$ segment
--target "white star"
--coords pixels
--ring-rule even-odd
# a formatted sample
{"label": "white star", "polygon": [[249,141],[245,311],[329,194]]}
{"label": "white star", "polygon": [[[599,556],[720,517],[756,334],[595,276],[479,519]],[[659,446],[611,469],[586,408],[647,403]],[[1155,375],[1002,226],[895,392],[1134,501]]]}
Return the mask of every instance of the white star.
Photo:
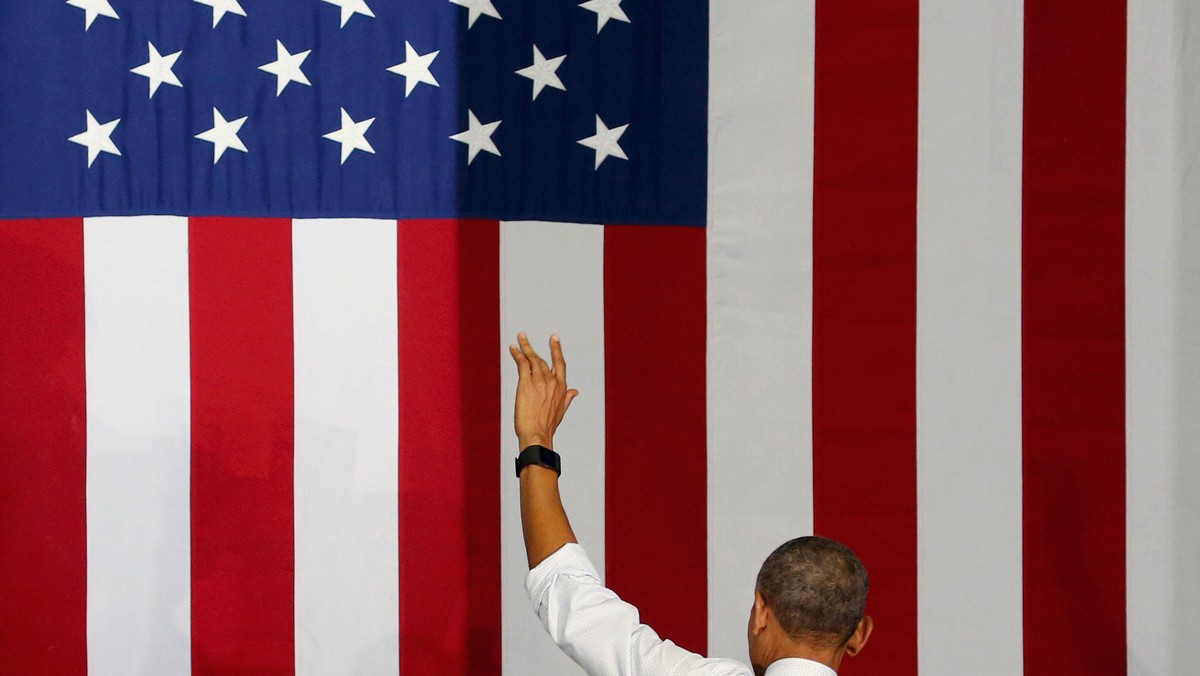
{"label": "white star", "polygon": [[153,98],[159,86],[163,83],[182,88],[182,84],[172,70],[173,66],[182,53],[181,51],[162,56],[152,43],[148,43],[149,61],[141,66],[131,69],[132,73],[147,77],[149,81],[149,98]]}
{"label": "white star", "polygon": [[597,14],[597,33],[599,33],[609,20],[612,19],[625,22],[630,24],[630,20],[620,6],[621,0],[588,0],[579,5],[581,7]]}
{"label": "white star", "polygon": [[387,71],[406,77],[406,98],[420,82],[435,86],[440,86],[436,79],[430,71],[430,66],[439,53],[440,49],[420,56],[407,40],[405,44],[406,52],[406,61],[388,68]]}
{"label": "white star", "polygon": [[374,18],[375,16],[365,0],[322,0],[325,2],[340,7],[341,11],[340,20],[340,27],[344,27],[350,18],[355,14],[361,14],[368,17]]}
{"label": "white star", "polygon": [[370,118],[356,123],[343,107],[341,113],[341,128],[326,134],[322,137],[341,144],[341,161],[343,165],[354,150],[361,150],[374,154],[374,150],[370,143],[365,139],[365,134],[376,118]]}
{"label": "white star", "polygon": [[118,118],[103,124],[98,123],[90,111],[86,111],[86,130],[69,138],[69,141],[88,147],[88,166],[90,167],[101,152],[105,152],[119,156],[122,155],[110,136],[121,120]]}
{"label": "white star", "polygon": [[119,19],[118,15],[112,7],[108,0],[67,0],[67,5],[85,10],[85,31],[89,29],[97,16],[103,16],[115,19]]}
{"label": "white star", "polygon": [[238,137],[238,132],[248,117],[244,117],[231,121],[227,121],[215,106],[213,110],[214,126],[209,130],[196,135],[195,138],[214,144],[214,165],[218,162],[225,151],[231,148],[248,154],[247,148]]}
{"label": "white star", "polygon": [[501,122],[500,120],[482,125],[470,109],[468,109],[469,125],[467,130],[448,137],[454,140],[468,145],[468,166],[481,150],[486,151],[497,156],[501,154],[491,137]]}
{"label": "white star", "polygon": [[213,12],[212,27],[215,28],[226,13],[231,13],[245,17],[246,13],[240,4],[239,0],[193,0],[197,3],[211,7]]}
{"label": "white star", "polygon": [[533,50],[533,57],[534,61],[532,65],[516,71],[517,74],[530,79],[533,83],[532,100],[536,99],[544,87],[548,86],[565,91],[565,87],[555,72],[565,59],[566,55],[561,56],[550,59],[546,59],[535,44]]}
{"label": "white star", "polygon": [[628,158],[618,143],[619,140],[629,125],[624,125],[610,129],[604,124],[599,115],[596,115],[596,133],[592,136],[578,141],[578,143],[595,150],[595,167],[597,170],[606,157],[611,156],[627,160]]}
{"label": "white star", "polygon": [[497,19],[503,19],[491,0],[449,0],[452,3],[469,9],[468,22],[468,28],[470,29],[478,18],[482,15],[486,14]]}
{"label": "white star", "polygon": [[294,54],[289,53],[281,41],[277,39],[277,60],[259,67],[259,69],[277,76],[277,96],[281,95],[287,85],[291,82],[296,82],[308,86],[312,86],[300,67],[312,50],[307,50]]}

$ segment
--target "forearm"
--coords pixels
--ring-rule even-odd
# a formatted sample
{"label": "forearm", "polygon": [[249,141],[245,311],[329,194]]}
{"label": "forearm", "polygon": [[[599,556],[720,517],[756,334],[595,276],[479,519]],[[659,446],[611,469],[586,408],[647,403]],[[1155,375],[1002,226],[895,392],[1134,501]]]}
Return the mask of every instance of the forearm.
{"label": "forearm", "polygon": [[[557,334],[550,337],[553,368],[537,355],[524,332],[518,334],[518,343],[509,347],[518,369],[518,381],[514,414],[515,430],[522,450],[535,445],[552,449],[553,436],[571,402],[580,392],[566,388],[566,366]],[[537,465],[528,465],[520,473],[520,499],[523,533],[529,565],[531,569],[565,545],[576,541],[568,521],[559,496],[557,472]]]}
{"label": "forearm", "polygon": [[562,504],[558,487],[558,475],[552,470],[536,465],[529,465],[522,470],[520,478],[520,507],[524,540],[526,548],[528,564],[531,569],[566,544],[577,542]]}

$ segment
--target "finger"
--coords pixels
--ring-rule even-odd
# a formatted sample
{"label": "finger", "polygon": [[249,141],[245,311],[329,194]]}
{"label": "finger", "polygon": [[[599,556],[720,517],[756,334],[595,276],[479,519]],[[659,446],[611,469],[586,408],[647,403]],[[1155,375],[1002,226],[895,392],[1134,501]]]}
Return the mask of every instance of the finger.
{"label": "finger", "polygon": [[520,349],[523,354],[529,361],[533,362],[540,358],[531,344],[525,332],[520,332],[518,335],[518,342]]}
{"label": "finger", "polygon": [[552,334],[550,342],[550,346],[553,365],[553,372],[559,383],[565,386],[566,380],[566,366],[562,348],[561,341],[557,334]]}
{"label": "finger", "polygon": [[551,368],[536,352],[525,333],[521,332],[518,336],[522,350],[532,364],[532,370],[535,375],[547,375],[551,374]]}
{"label": "finger", "polygon": [[509,346],[510,353],[518,368],[519,379],[524,379],[529,377],[531,372],[531,366],[529,361],[521,351],[516,344]]}
{"label": "finger", "polygon": [[531,344],[525,331],[518,334],[519,345],[523,356],[531,363],[530,375],[538,379],[549,372],[549,368],[537,353]]}

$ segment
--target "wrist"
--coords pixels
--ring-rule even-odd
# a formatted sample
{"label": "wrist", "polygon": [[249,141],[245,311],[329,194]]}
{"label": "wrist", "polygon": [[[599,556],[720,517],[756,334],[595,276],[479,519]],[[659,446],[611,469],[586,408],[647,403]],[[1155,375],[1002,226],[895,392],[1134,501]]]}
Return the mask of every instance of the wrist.
{"label": "wrist", "polygon": [[516,475],[520,478],[525,474],[525,470],[532,466],[538,466],[549,470],[557,477],[561,472],[560,456],[553,451],[543,446],[537,444],[524,448],[518,455],[515,460]]}
{"label": "wrist", "polygon": [[541,446],[553,450],[552,435],[536,434],[529,435],[519,436],[518,452],[535,445]]}

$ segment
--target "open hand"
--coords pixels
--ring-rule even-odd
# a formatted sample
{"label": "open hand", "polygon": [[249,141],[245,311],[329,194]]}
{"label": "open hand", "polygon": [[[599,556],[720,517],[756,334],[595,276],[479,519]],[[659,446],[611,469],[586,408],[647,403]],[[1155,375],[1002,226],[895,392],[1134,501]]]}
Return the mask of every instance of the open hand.
{"label": "open hand", "polygon": [[515,410],[515,428],[521,450],[533,444],[553,449],[553,435],[574,398],[579,394],[579,390],[567,389],[566,378],[566,366],[560,341],[557,335],[551,336],[550,345],[552,366],[539,356],[530,343],[525,333],[518,333],[518,345],[510,345],[510,351],[519,371]]}

